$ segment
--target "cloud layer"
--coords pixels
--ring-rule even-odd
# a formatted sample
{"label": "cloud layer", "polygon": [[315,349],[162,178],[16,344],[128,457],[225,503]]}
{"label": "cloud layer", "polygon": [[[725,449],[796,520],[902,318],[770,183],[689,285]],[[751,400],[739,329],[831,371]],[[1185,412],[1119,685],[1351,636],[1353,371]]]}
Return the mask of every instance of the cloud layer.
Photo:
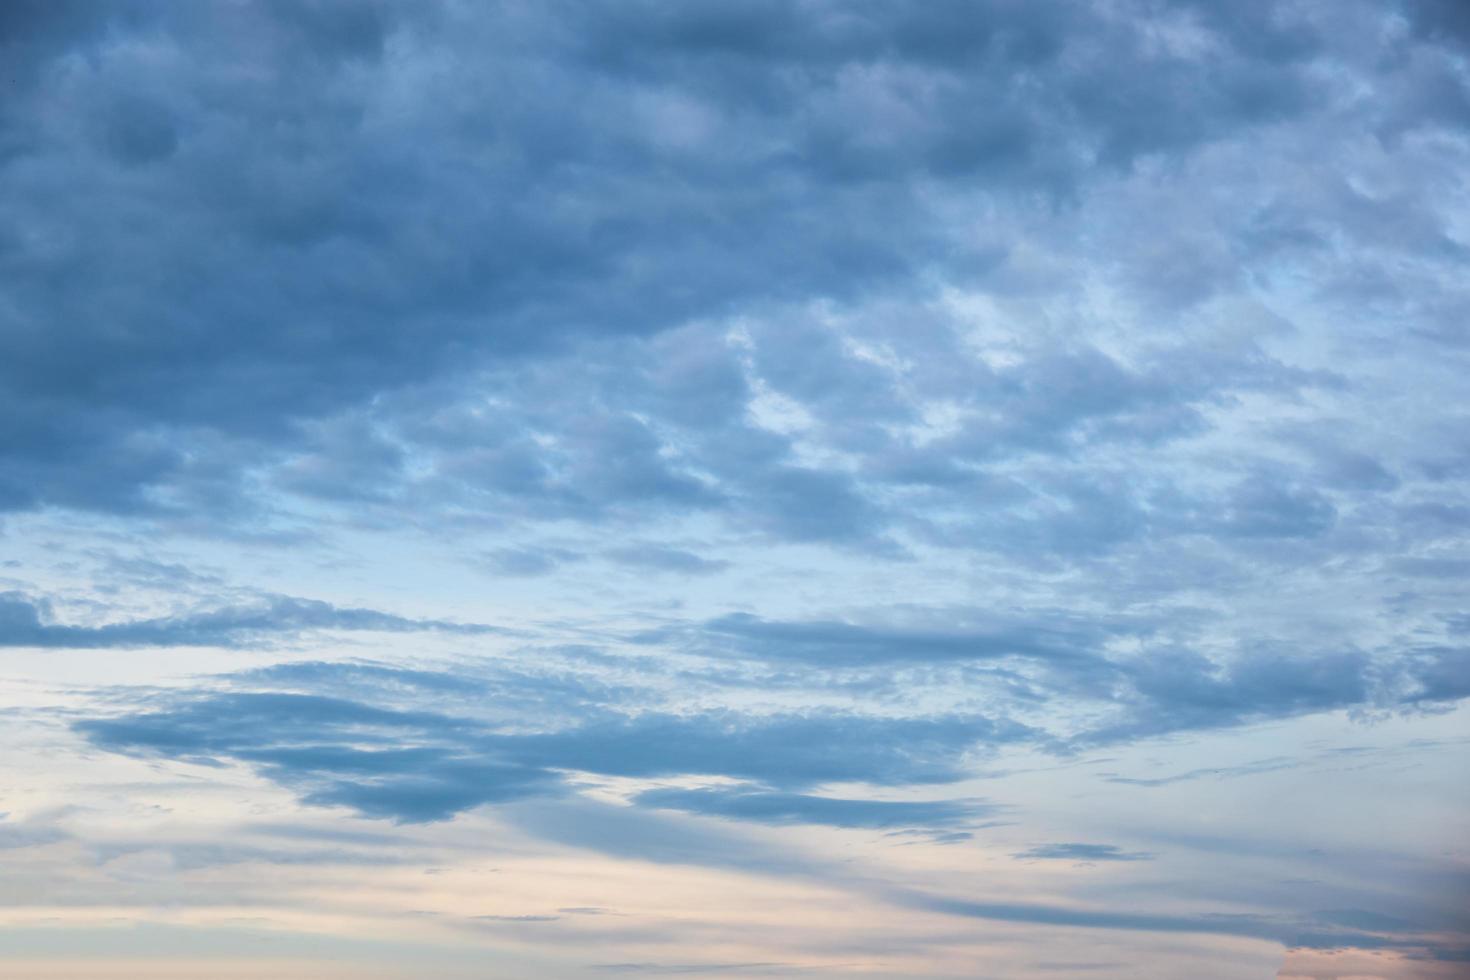
{"label": "cloud layer", "polygon": [[[1185,975],[1261,965],[1248,952],[1342,948],[1396,979],[1432,977],[1467,946],[1456,748],[1470,694],[1470,402],[1470,17],[1456,0],[785,0],[156,3],[11,0],[0,22],[0,643],[8,757],[20,760],[0,828],[21,920],[47,923],[114,900],[121,916],[185,909],[198,929],[211,908],[274,918],[281,935],[411,935],[438,950],[489,947],[520,975],[862,969],[877,976],[968,975],[983,960],[1000,976]],[[360,905],[307,889],[272,898],[276,876],[327,868]],[[1074,930],[1103,930],[1115,954],[1072,943]],[[601,892],[632,866],[658,883]],[[499,886],[463,883],[494,861]]]}

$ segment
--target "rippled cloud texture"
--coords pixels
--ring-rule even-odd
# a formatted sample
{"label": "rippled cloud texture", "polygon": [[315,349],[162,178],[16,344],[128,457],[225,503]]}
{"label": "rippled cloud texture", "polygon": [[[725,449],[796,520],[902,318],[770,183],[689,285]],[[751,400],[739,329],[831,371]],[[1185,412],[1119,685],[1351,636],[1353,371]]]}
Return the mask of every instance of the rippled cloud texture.
{"label": "rippled cloud texture", "polygon": [[788,976],[1453,978],[1470,971],[1470,395],[1470,7],[1458,0],[853,0],[433,2],[8,0],[0,15],[0,537],[1,973],[22,978]]}

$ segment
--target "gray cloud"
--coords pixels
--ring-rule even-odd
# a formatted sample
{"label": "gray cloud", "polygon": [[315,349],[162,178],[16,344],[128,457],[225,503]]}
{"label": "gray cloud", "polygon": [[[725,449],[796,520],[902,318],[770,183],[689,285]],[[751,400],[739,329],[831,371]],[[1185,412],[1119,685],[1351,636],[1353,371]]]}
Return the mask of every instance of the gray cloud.
{"label": "gray cloud", "polygon": [[[907,661],[986,660],[1014,657],[1066,662],[1079,672],[1110,670],[1099,649],[1109,638],[1129,632],[1123,623],[1087,622],[1057,610],[1049,617],[1044,611],[1032,611],[1027,618],[999,616],[970,628],[948,625],[966,617],[962,610],[950,610],[927,617],[937,623],[934,627],[869,625],[830,621],[790,622],[768,621],[752,614],[736,613],[707,622],[695,635],[695,640],[753,657],[774,660],[794,660],[833,666],[869,665]],[[664,634],[653,633],[644,639],[657,640]]]}
{"label": "gray cloud", "polygon": [[925,894],[894,892],[894,900],[922,908],[958,916],[997,921],[1086,928],[1175,933],[1192,933],[1238,936],[1275,941],[1290,947],[1325,949],[1344,948],[1402,950],[1443,960],[1458,960],[1464,951],[1452,945],[1440,943],[1433,937],[1375,932],[1306,917],[1294,918],[1239,914],[1179,915],[1098,910],[1038,904],[973,902]]}
{"label": "gray cloud", "polygon": [[[15,509],[47,505],[229,523],[264,519],[279,503],[244,474],[265,464],[271,490],[344,506],[495,507],[507,498],[537,515],[602,520],[611,512],[709,509],[778,538],[881,548],[896,517],[881,491],[889,480],[966,481],[1004,455],[1176,438],[1208,426],[1200,410],[1241,388],[1289,384],[1290,373],[1261,354],[1192,365],[1182,352],[1131,364],[1084,342],[990,368],[938,330],[915,330],[905,352],[935,381],[953,353],[977,412],[953,435],[921,448],[892,433],[916,417],[911,381],[812,324],[755,325],[750,369],[664,338],[677,327],[735,312],[802,321],[804,305],[920,296],[936,275],[1005,288],[1006,246],[962,243],[943,220],[949,206],[1037,195],[1065,209],[1159,154],[1186,156],[1290,119],[1306,126],[1333,108],[1319,65],[1366,73],[1382,62],[1344,31],[1372,16],[1366,5],[1333,22],[1307,5],[1251,5],[1227,16],[1205,5],[927,4],[909,9],[837,0],[792,8],[761,4],[735,15],[714,4],[550,7],[290,4],[233,9],[19,4],[5,34],[29,81],[5,115],[8,223],[23,230],[0,269],[14,302],[1,329],[4,408],[12,423],[0,501]],[[970,536],[1011,547],[1107,547],[1144,531],[1144,502],[1115,496],[1075,523],[1057,513],[1031,533],[1015,513],[973,523]],[[803,407],[835,445],[862,451],[861,475],[795,461],[789,440],[753,431],[743,415],[751,375]],[[1335,509],[1289,479],[1280,487],[1245,485],[1234,497],[1224,530],[1249,535],[1319,533]],[[442,405],[423,418],[409,408],[427,387],[457,398],[483,383],[520,423],[457,425]],[[539,387],[533,367],[611,353],[608,391],[587,399]],[[452,67],[453,89],[393,86],[401,67],[436,51]],[[1442,4],[1409,9],[1426,44],[1457,36]],[[1203,32],[1193,50],[1152,43],[1149,28]],[[113,41],[137,34],[182,57],[150,60]],[[438,462],[422,487],[406,461],[427,456]],[[468,99],[463,92],[512,90],[526,100]],[[1417,124],[1424,110],[1397,101],[1400,125]],[[63,107],[77,112],[75,127],[47,125]],[[87,208],[72,208],[72,186],[91,187]],[[389,90],[410,99],[407,111],[385,107]],[[532,367],[529,387],[508,377]]]}
{"label": "gray cloud", "polygon": [[584,556],[564,549],[550,548],[501,548],[487,553],[483,559],[486,566],[496,574],[517,577],[530,577],[548,574],[563,564],[579,560]]}
{"label": "gray cloud", "polygon": [[9,814],[0,812],[0,851],[14,849],[42,846],[70,839],[72,834],[48,821],[34,819],[15,821],[9,819]]}
{"label": "gray cloud", "polygon": [[730,563],[725,561],[709,559],[685,550],[651,545],[633,545],[606,551],[605,556],[615,562],[637,569],[696,575],[712,574],[729,567]]}
{"label": "gray cloud", "polygon": [[[1095,664],[1081,661],[1081,680],[1062,669],[1030,679],[1011,703],[1020,715],[963,713],[887,716],[831,709],[764,714],[723,708],[676,711],[658,705],[657,688],[609,684],[590,674],[526,673],[495,664],[444,672],[366,663],[293,663],[226,676],[224,691],[181,691],[143,702],[138,712],[77,721],[74,728],[98,748],[205,764],[244,763],[293,789],[308,803],[345,806],[367,815],[410,821],[443,819],[473,806],[567,792],[560,773],[569,771],[641,779],[721,775],[752,785],[695,789],[649,789],[633,798],[639,805],[770,823],[810,822],[853,827],[916,826],[943,830],[982,817],[988,808],[970,801],[882,801],[810,795],[799,790],[834,782],[903,786],[951,783],[970,773],[967,756],[1007,745],[1027,745],[1057,752],[1347,707],[1414,707],[1427,700],[1464,697],[1452,671],[1466,658],[1435,653],[1413,656],[1375,674],[1366,658],[1247,658],[1223,666],[1196,655],[1173,655],[1117,664],[1099,685]],[[1151,778],[1101,774],[1112,782],[1154,786],[1210,776],[1242,775],[1292,767],[1292,758]],[[1070,733],[1055,706],[1077,709],[1090,703],[1107,711]],[[953,658],[947,641],[915,656]],[[468,703],[494,707],[489,718],[463,715]],[[1047,720],[1038,726],[1017,720],[1035,706]],[[1013,696],[1018,677],[1001,676],[998,691]]]}
{"label": "gray cloud", "polygon": [[[98,748],[204,764],[245,763],[294,790],[309,804],[346,806],[365,815],[411,822],[444,819],[472,806],[565,792],[559,772],[565,770],[633,777],[717,774],[787,788],[836,781],[858,781],[889,785],[944,783],[962,777],[961,757],[977,745],[996,745],[1029,737],[1025,726],[978,717],[885,718],[830,711],[766,716],[726,711],[684,715],[593,709],[561,729],[514,731],[494,723],[430,711],[383,707],[338,697],[275,690],[184,694],[139,713],[78,721],[74,728]],[[852,800],[835,803],[850,821],[885,810],[885,805]],[[812,798],[806,808],[815,813],[822,801]],[[536,679],[525,678],[519,686],[537,687]],[[930,809],[937,820],[943,804]],[[266,680],[258,673],[241,679]]]}
{"label": "gray cloud", "polygon": [[1297,767],[1300,762],[1287,758],[1280,757],[1258,760],[1241,765],[1194,769],[1162,777],[1127,777],[1112,773],[1099,774],[1109,782],[1127,785],[1157,787],[1206,778],[1229,778],[1278,771]]}
{"label": "gray cloud", "polygon": [[979,801],[883,801],[839,798],[775,792],[755,787],[737,786],[694,789],[671,788],[647,790],[634,797],[634,802],[643,806],[773,824],[816,824],[850,828],[884,828],[910,826],[941,827],[967,824],[996,809]]}
{"label": "gray cloud", "polygon": [[1068,860],[1082,862],[1107,861],[1139,861],[1152,859],[1153,855],[1145,852],[1128,852],[1114,845],[1069,842],[1038,845],[1013,855],[1016,859],[1027,860]]}

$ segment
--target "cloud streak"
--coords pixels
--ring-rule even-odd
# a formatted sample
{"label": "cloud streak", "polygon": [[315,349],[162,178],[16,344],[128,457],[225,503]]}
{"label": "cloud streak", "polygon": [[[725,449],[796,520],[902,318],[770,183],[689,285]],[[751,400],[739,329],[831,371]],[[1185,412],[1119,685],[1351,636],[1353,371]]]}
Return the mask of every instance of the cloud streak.
{"label": "cloud streak", "polygon": [[314,631],[439,632],[468,636],[482,636],[505,632],[495,626],[407,618],[366,608],[338,607],[324,601],[282,596],[267,596],[247,604],[222,606],[193,613],[88,626],[75,626],[45,622],[42,615],[49,612],[49,605],[13,592],[0,594],[0,646],[87,649],[198,646],[234,647],[295,638]]}

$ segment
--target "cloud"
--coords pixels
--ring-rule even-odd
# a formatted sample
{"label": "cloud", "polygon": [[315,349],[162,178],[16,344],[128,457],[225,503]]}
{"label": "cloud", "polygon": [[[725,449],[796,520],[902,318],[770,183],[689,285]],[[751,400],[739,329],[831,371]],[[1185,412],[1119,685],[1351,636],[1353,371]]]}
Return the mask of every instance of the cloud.
{"label": "cloud", "polygon": [[894,901],[951,915],[995,921],[1084,928],[1171,933],[1212,934],[1270,940],[1291,947],[1326,949],[1353,947],[1365,949],[1399,949],[1453,956],[1456,949],[1413,934],[1383,934],[1305,917],[1276,917],[1246,914],[1211,914],[1189,915],[1104,910],[1041,904],[978,902],[896,890],[889,895]]}
{"label": "cloud", "polygon": [[[994,368],[931,324],[913,330],[904,372],[812,319],[813,303],[843,310],[928,296],[935,281],[1005,285],[1009,246],[955,229],[949,217],[985,202],[1031,221],[1034,201],[1066,209],[1163,153],[1186,159],[1228,140],[1330,111],[1323,59],[1365,72],[1377,63],[1311,10],[1224,16],[1187,2],[1143,10],[1084,4],[934,3],[903,11],[841,0],[790,8],[638,3],[616,12],[579,5],[270,5],[229,10],[22,4],[9,15],[8,43],[27,81],[5,112],[10,218],[20,234],[4,270],[12,307],[1,333],[7,439],[0,507],[50,506],[144,516],[197,527],[265,521],[297,497],[348,508],[411,506],[428,518],[512,502],[536,516],[605,520],[609,511],[710,511],[780,539],[894,550],[880,471],[956,475],[1014,453],[1070,451],[1080,441],[1157,443],[1204,428],[1200,407],[1282,374],[1257,354],[1206,375],[1166,355],[1135,364],[1083,341]],[[745,410],[764,390],[802,407],[833,446],[863,451],[858,474],[751,425]],[[925,414],[914,392],[949,398],[959,374],[970,377],[960,431],[927,447],[897,434]],[[671,337],[734,314],[749,322],[750,358],[691,352]],[[1239,526],[1263,531],[1272,502],[1246,494]],[[1437,38],[1448,17],[1427,6],[1413,15]],[[525,92],[523,100],[460,99],[467,92]],[[1315,528],[1325,506],[1310,511],[1280,518]],[[146,37],[160,56],[144,58],[126,39]],[[1183,46],[1150,41],[1174,33],[1199,39]],[[46,125],[62,110],[75,115],[76,127]],[[65,188],[93,187],[85,208]]]}
{"label": "cloud", "polygon": [[[923,608],[910,605],[882,611],[864,610],[867,621],[766,619],[752,613],[733,613],[700,623],[659,627],[631,637],[638,644],[701,654],[716,663],[732,660],[772,682],[789,674],[789,682],[819,688],[845,681],[880,686],[894,669],[924,672],[905,676],[905,683],[962,683],[968,691],[1024,719],[1029,710],[1042,707],[1051,717],[1033,725],[1032,736],[1048,747],[1116,744],[1176,732],[1227,728],[1263,720],[1345,709],[1404,708],[1462,698],[1464,653],[1460,648],[1392,645],[1376,651],[1322,648],[1318,639],[1270,640],[1230,632],[1230,646],[1205,654],[1196,646],[1216,628],[1212,618],[1177,609],[1171,615],[1089,616],[1048,608],[996,612],[958,607]],[[1090,714],[1085,725],[1071,727],[1059,710]],[[1201,768],[1197,775],[1225,771]]]}
{"label": "cloud", "polygon": [[245,763],[298,792],[309,804],[346,806],[366,815],[408,823],[440,820],[477,805],[558,790],[559,779],[545,769],[473,751],[468,742],[475,730],[464,723],[430,712],[397,711],[319,695],[272,693],[226,693],[186,699],[166,710],[121,717],[83,720],[74,727],[94,745],[115,751],[174,758],[197,764]]}
{"label": "cloud", "polygon": [[1470,19],[1462,6],[1450,0],[1412,0],[1404,5],[1416,29],[1433,38],[1459,45],[1470,43]]}
{"label": "cloud", "polygon": [[9,820],[10,814],[0,812],[0,851],[43,846],[73,838],[70,833],[48,820],[35,818],[19,821]]}
{"label": "cloud", "polygon": [[804,876],[821,875],[823,865],[790,847],[757,839],[737,828],[702,825],[637,808],[604,804],[581,795],[559,800],[526,800],[502,807],[496,816],[536,838],[619,858],[665,864],[697,866],[776,875]]}
{"label": "cloud", "polygon": [[1205,778],[1227,778],[1272,772],[1295,768],[1300,765],[1299,761],[1283,757],[1278,757],[1254,761],[1243,765],[1194,769],[1163,777],[1142,778],[1126,777],[1111,773],[1100,773],[1106,781],[1117,784],[1156,787]]}
{"label": "cloud", "polygon": [[1153,855],[1143,852],[1129,852],[1112,845],[1068,842],[1038,845],[1012,855],[1019,860],[1069,860],[1081,862],[1108,861],[1136,861],[1151,860]]}
{"label": "cloud", "polygon": [[1093,733],[1087,738],[1101,741],[1126,740],[1174,731],[1226,727],[1258,719],[1328,711],[1369,704],[1392,697],[1377,677],[1379,670],[1368,655],[1355,651],[1333,652],[1300,652],[1285,656],[1267,650],[1249,651],[1224,664],[1188,651],[1162,651],[1144,656],[1128,666],[1136,711],[1129,720]]}
{"label": "cloud", "polygon": [[[594,708],[560,728],[514,732],[501,723],[422,710],[382,707],[341,697],[274,691],[224,691],[177,695],[138,713],[78,720],[73,728],[99,749],[207,765],[244,764],[298,793],[307,804],[348,807],[362,814],[406,822],[440,820],[479,805],[564,793],[563,771],[641,778],[697,775],[752,780],[775,787],[802,787],[840,780],[899,786],[951,782],[963,776],[962,757],[976,747],[998,745],[1028,737],[1025,727],[979,717],[885,718],[830,711],[780,715],[743,714],[725,711],[677,715],[653,712],[630,714]],[[777,794],[764,798],[768,805],[785,801],[814,813],[824,805],[835,807],[829,819],[860,820],[883,812],[904,813],[911,808],[848,800],[825,804],[819,799]],[[933,804],[926,812],[938,820],[946,814],[945,804]],[[760,797],[729,805],[760,807]],[[269,678],[257,673],[242,678],[258,682]]]}
{"label": "cloud", "polygon": [[1259,478],[1245,481],[1232,493],[1223,525],[1227,533],[1251,537],[1299,537],[1320,534],[1330,527],[1336,516],[1334,508],[1321,493],[1309,488],[1289,488]]}
{"label": "cloud", "polygon": [[[999,805],[974,799],[898,799],[822,791],[830,783],[909,787],[949,783],[974,774],[973,756],[1001,744],[1055,748],[1042,731],[979,716],[882,717],[830,710],[788,714],[726,710],[661,711],[635,707],[628,691],[586,683],[573,698],[554,669],[537,676],[486,663],[443,671],[365,663],[290,663],[214,678],[215,689],[109,692],[114,714],[76,720],[72,729],[98,750],[212,766],[245,765],[311,805],[345,808],[361,816],[411,824],[446,820],[477,806],[495,806],[497,820],[543,840],[631,860],[726,869],[861,887],[885,901],[949,916],[1072,928],[1241,936],[1313,948],[1356,946],[1449,956],[1451,948],[1404,927],[1348,914],[1173,914],[1056,904],[983,901],[857,882],[806,855],[750,834],[743,827],[809,825],[883,831],[899,841],[964,844]],[[378,847],[377,840],[284,828],[289,847],[247,840],[233,848],[181,847],[166,851],[191,868],[238,862],[352,863],[360,847]],[[1154,859],[1154,854],[1108,844],[1063,842],[1036,845],[1014,855],[1018,860],[1130,864]],[[706,786],[649,786],[633,791],[627,807],[603,802],[583,793],[584,776],[646,780],[733,779]],[[1108,734],[1117,741],[1147,737],[1147,725]],[[544,697],[560,708],[555,714],[522,711]],[[690,822],[687,814],[718,819]]]}
{"label": "cloud", "polygon": [[520,757],[546,766],[633,777],[663,777],[683,774],[718,775],[795,787],[831,782],[863,781],[887,786],[951,782],[962,776],[961,758],[970,748],[1027,740],[1033,733],[1023,725],[976,716],[957,716],[889,718],[832,711],[767,716],[717,711],[688,715],[650,713],[595,722],[567,730],[496,739],[498,744],[513,746]]}
{"label": "cloud", "polygon": [[772,824],[815,824],[846,828],[941,827],[966,824],[995,810],[982,802],[966,800],[914,801],[885,801],[838,798],[776,792],[748,786],[692,789],[671,788],[647,790],[636,795],[632,801],[641,806]]}
{"label": "cloud", "polygon": [[145,842],[118,842],[92,843],[91,849],[99,864],[105,865],[119,859],[140,854],[159,853],[166,857],[175,871],[186,872],[244,864],[258,864],[282,866],[329,866],[388,867],[412,862],[414,857],[403,853],[393,854],[382,849],[312,848],[285,848],[213,841]]}
{"label": "cloud", "polygon": [[496,573],[504,576],[528,577],[548,574],[564,564],[582,559],[583,555],[563,549],[549,548],[501,548],[487,553],[484,557],[485,564]]}
{"label": "cloud", "polygon": [[1470,697],[1470,649],[1462,647],[1442,647],[1416,650],[1408,657],[1409,663],[1404,673],[1413,690],[1405,694],[1405,701],[1415,704],[1447,703]]}
{"label": "cloud", "polygon": [[[1066,662],[1080,672],[1110,670],[1099,649],[1112,637],[1127,633],[1127,625],[1102,621],[1089,622],[1060,611],[1031,611],[1027,617],[987,616],[974,626],[952,625],[956,619],[977,618],[963,610],[935,611],[925,617],[936,625],[869,625],[835,621],[784,622],[767,620],[749,613],[733,613],[704,623],[692,639],[709,644],[716,650],[776,661],[788,660],[833,666],[889,664],[910,661],[985,661],[1010,657]],[[647,639],[659,639],[663,634],[653,633]]]}
{"label": "cloud", "polygon": [[[1445,532],[1425,516],[1445,501],[1411,500],[1425,471],[1458,472],[1416,412],[1405,439],[1385,440],[1353,407],[1403,389],[1404,375],[1367,373],[1358,347],[1319,357],[1298,297],[1271,277],[1278,268],[1323,285],[1306,307],[1396,309],[1426,337],[1453,338],[1455,236],[1440,207],[1452,181],[1430,152],[1390,135],[1456,125],[1452,50],[1461,40],[1445,4],[1343,4],[1331,18],[1311,4],[1251,5],[1225,15],[1204,4],[936,3],[897,12],[854,0],[824,0],[790,9],[638,3],[616,12],[578,5],[270,5],[230,10],[23,4],[7,15],[6,45],[19,87],[0,121],[12,237],[0,243],[10,307],[0,328],[0,408],[12,424],[0,450],[0,508],[89,510],[204,537],[350,526],[445,529],[571,527],[564,549],[504,536],[483,557],[499,574],[551,576],[589,553],[631,568],[694,574],[723,569],[720,553],[689,558],[659,533],[665,520],[883,560],[954,548],[1031,567],[1137,580],[1171,552],[1175,590],[1378,540],[1406,561],[1427,561]],[[1345,108],[1330,73],[1385,97]],[[1414,268],[1414,288],[1363,271]],[[1377,149],[1353,141],[1348,131],[1383,134]],[[465,93],[527,92],[510,101]]]}
{"label": "cloud", "polygon": [[20,646],[85,649],[143,647],[198,646],[236,647],[252,643],[270,642],[273,638],[293,638],[310,631],[329,630],[390,632],[435,631],[464,635],[484,635],[502,632],[499,628],[487,625],[413,619],[364,608],[342,608],[322,601],[283,596],[266,596],[250,604],[225,606],[194,613],[89,626],[71,626],[45,622],[42,614],[49,614],[50,604],[33,600],[19,592],[0,593],[0,646]]}
{"label": "cloud", "polygon": [[[1175,652],[1121,660],[1102,672],[1089,658],[1063,659],[1034,674],[966,675],[971,698],[983,692],[1012,710],[882,714],[831,707],[778,712],[701,707],[673,710],[662,702],[660,675],[643,673],[640,686],[607,682],[596,673],[620,661],[605,657],[566,674],[548,665],[531,672],[495,660],[438,670],[349,662],[297,662],[221,676],[222,690],[185,690],[143,699],[135,712],[80,720],[73,727],[97,748],[209,765],[245,764],[294,791],[305,801],[403,821],[441,820],[476,806],[567,793],[567,772],[646,780],[680,777],[725,777],[741,786],[645,789],[632,798],[641,806],[770,823],[814,822],[837,826],[958,828],[987,811],[974,801],[893,801],[832,797],[802,792],[831,782],[900,787],[952,783],[973,773],[972,758],[1012,744],[1066,754],[1088,746],[1125,744],[1173,732],[1215,729],[1339,708],[1405,706],[1457,696],[1447,659],[1430,653],[1375,666],[1367,657],[1244,657],[1225,663]],[[1146,778],[1102,773],[1111,782],[1148,786],[1290,768],[1298,763],[1284,756],[1251,764]],[[909,634],[804,624],[793,632],[798,641],[890,643]],[[921,634],[919,654],[945,663],[975,642],[974,637]],[[719,676],[683,670],[667,676],[710,682]],[[866,658],[861,666],[889,664],[889,658]],[[797,690],[828,682],[815,676]]]}
{"label": "cloud", "polygon": [[680,549],[649,545],[634,545],[610,550],[604,556],[615,562],[634,568],[665,572],[696,575],[713,574],[730,567],[730,562],[705,558],[694,553]]}

